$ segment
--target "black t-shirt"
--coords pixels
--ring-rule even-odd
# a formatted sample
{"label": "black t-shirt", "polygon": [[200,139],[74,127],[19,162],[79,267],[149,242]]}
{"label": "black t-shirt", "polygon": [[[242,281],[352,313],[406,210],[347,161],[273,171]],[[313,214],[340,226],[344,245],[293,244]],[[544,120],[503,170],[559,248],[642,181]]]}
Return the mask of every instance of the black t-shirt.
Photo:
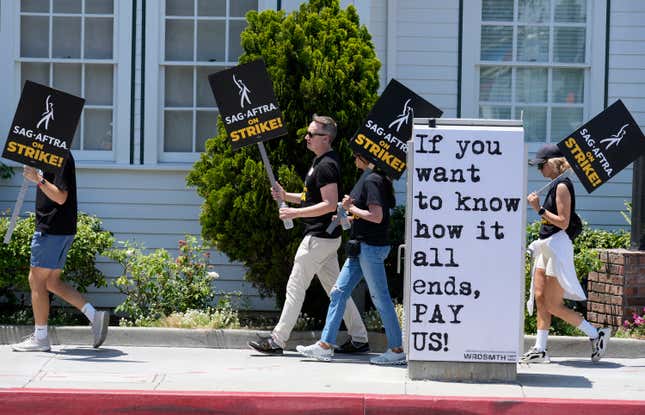
{"label": "black t-shirt", "polygon": [[48,182],[52,183],[60,189],[68,192],[67,198],[64,204],[60,205],[49,199],[39,187],[37,188],[36,199],[36,230],[44,233],[56,235],[72,235],[76,234],[77,228],[77,199],[76,188],[75,165],[73,157],[70,153],[62,171],[56,174],[44,172],[44,177]]}
{"label": "black t-shirt", "polygon": [[[322,198],[320,189],[326,185],[333,183],[337,183],[339,202],[341,193],[340,184],[340,162],[339,155],[333,150],[332,150],[314,159],[313,163],[305,179],[305,186],[302,193],[301,207],[306,207],[315,205],[322,202]],[[336,212],[331,212],[321,216],[305,218],[301,219],[305,227],[304,231],[304,235],[310,235],[323,238],[336,238],[341,236],[341,227],[337,226],[332,234],[328,234],[326,230]]]}
{"label": "black t-shirt", "polygon": [[366,178],[358,192],[359,196],[354,201],[354,205],[361,209],[367,210],[370,204],[382,206],[383,216],[381,223],[376,223],[361,219],[356,217],[352,222],[351,234],[351,239],[359,240],[370,245],[382,246],[390,244],[389,234],[390,210],[395,204],[391,181],[379,173],[371,172]]}
{"label": "black t-shirt", "polygon": [[[564,183],[567,187],[571,196],[571,204],[570,215],[572,215],[575,210],[575,194],[573,185],[569,177],[558,179],[553,183],[549,189],[542,205],[546,210],[557,215],[558,213],[556,201],[556,189],[559,183]],[[542,224],[539,233],[539,239],[545,239],[553,235],[562,229],[550,223],[546,219],[542,218]]]}

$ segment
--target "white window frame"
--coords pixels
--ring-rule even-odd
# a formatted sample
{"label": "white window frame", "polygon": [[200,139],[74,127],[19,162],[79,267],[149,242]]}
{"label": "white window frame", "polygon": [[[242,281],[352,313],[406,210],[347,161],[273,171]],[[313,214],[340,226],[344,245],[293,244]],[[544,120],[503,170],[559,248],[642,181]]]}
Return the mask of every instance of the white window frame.
{"label": "white window frame", "polygon": [[[129,0],[114,0],[113,58],[109,60],[100,60],[96,63],[105,64],[109,62],[113,65],[113,100],[112,151],[102,151],[74,150],[75,159],[80,162],[112,162],[129,164],[130,130],[129,126],[130,114],[130,91],[131,77],[130,73],[131,51],[131,5]],[[92,64],[92,59],[60,59],[20,58],[20,1],[2,1],[0,5],[0,53],[4,56],[9,56],[13,58],[0,60],[2,73],[9,85],[14,85],[9,91],[9,98],[1,100],[2,120],[0,124],[5,126],[4,130],[8,132],[21,92],[22,86],[20,70],[20,62],[67,63]],[[82,124],[79,120],[78,130],[82,128]],[[2,145],[7,137],[2,137]]]}
{"label": "white window frame", "polygon": [[[587,120],[604,109],[605,61],[606,15],[606,0],[591,0],[588,4],[590,9],[588,13],[585,62],[581,64],[563,65],[534,65],[549,68],[585,68],[585,86],[583,108],[583,121]],[[479,118],[479,67],[487,65],[481,63],[480,57],[481,45],[481,18],[482,0],[468,0],[468,7],[464,7],[463,16],[463,28],[473,28],[462,32],[463,45],[462,54],[461,116],[465,118]],[[528,150],[533,153],[544,143],[534,142],[527,142]],[[504,62],[498,62],[499,66],[513,66]]]}
{"label": "white window frame", "polygon": [[[173,153],[164,153],[164,133],[163,129],[164,117],[165,82],[164,77],[164,67],[173,65],[184,66],[195,66],[195,62],[166,62],[164,45],[165,39],[165,1],[159,1],[158,5],[146,8],[146,48],[145,57],[146,71],[145,75],[144,142],[144,164],[170,163],[191,164],[197,160],[201,153],[197,152]],[[214,66],[212,68],[231,67],[237,65],[237,61],[224,61],[209,63],[198,62],[200,67]],[[276,5],[276,0],[258,0],[258,10],[275,9]],[[229,43],[227,39],[224,49],[228,52]],[[193,133],[196,129],[195,120],[193,120]],[[192,107],[193,112],[200,107]],[[214,130],[213,136],[218,133]],[[228,30],[225,34],[228,38]]]}

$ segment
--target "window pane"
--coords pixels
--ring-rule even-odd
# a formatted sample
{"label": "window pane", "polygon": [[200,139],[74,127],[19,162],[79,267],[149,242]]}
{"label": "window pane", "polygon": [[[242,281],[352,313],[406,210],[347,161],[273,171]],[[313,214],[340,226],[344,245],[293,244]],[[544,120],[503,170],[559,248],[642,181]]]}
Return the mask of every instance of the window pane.
{"label": "window pane", "polygon": [[85,58],[92,59],[112,59],[113,55],[113,18],[87,18],[85,26]]}
{"label": "window pane", "polygon": [[192,111],[164,111],[164,152],[192,152]]}
{"label": "window pane", "polygon": [[504,106],[480,105],[480,118],[491,119],[511,119],[511,107]]}
{"label": "window pane", "polygon": [[170,107],[193,107],[193,67],[166,67],[165,72],[165,106]]}
{"label": "window pane", "polygon": [[513,22],[513,14],[514,0],[482,0],[482,21],[502,21]]}
{"label": "window pane", "polygon": [[586,0],[555,0],[555,10],[554,17],[556,22],[576,22],[581,23],[586,21]]}
{"label": "window pane", "polygon": [[194,0],[166,0],[166,16],[194,16]]}
{"label": "window pane", "polygon": [[582,103],[584,99],[584,70],[580,69],[553,69],[553,94],[552,101],[560,103]]}
{"label": "window pane", "polygon": [[21,81],[24,85],[24,81],[28,80],[39,83],[43,85],[49,85],[49,64],[45,63],[31,63],[22,62],[21,65]]}
{"label": "window pane", "polygon": [[526,107],[522,108],[517,108],[515,118],[519,119],[520,117],[521,111],[523,111],[523,115],[525,138],[526,141],[542,142],[546,141],[546,108],[537,107]]}
{"label": "window pane", "polygon": [[229,61],[237,61],[239,57],[243,52],[241,45],[241,41],[240,36],[242,31],[246,28],[247,23],[244,19],[243,21],[230,21],[229,25],[230,29],[229,40],[230,41],[229,48]]}
{"label": "window pane", "polygon": [[549,29],[546,27],[520,26],[518,27],[517,56],[517,61],[540,62],[547,62],[549,55]]}
{"label": "window pane", "polygon": [[230,17],[244,17],[246,13],[250,10],[257,10],[258,6],[258,0],[239,0],[235,1],[230,1]]}
{"label": "window pane", "polygon": [[21,16],[21,23],[20,33],[21,43],[21,57],[48,57],[49,22],[48,17],[34,16]]}
{"label": "window pane", "polygon": [[53,17],[53,26],[52,57],[57,58],[80,58],[81,21],[79,17]]}
{"label": "window pane", "polygon": [[21,12],[32,12],[49,13],[49,0],[20,0],[20,6]]}
{"label": "window pane", "polygon": [[574,131],[582,124],[583,112],[583,108],[553,108],[551,115],[552,119],[551,138],[551,142],[558,142],[566,138],[568,134],[572,133]]}
{"label": "window pane", "polygon": [[192,46],[194,42],[193,35],[194,26],[193,21],[171,20],[166,20],[165,47],[165,59],[171,61],[193,61],[193,48]]}
{"label": "window pane", "polygon": [[518,7],[518,19],[520,22],[533,23],[537,23],[548,22],[550,19],[550,0],[519,0]]}
{"label": "window pane", "polygon": [[82,10],[81,9],[81,0],[57,0],[53,2],[53,13],[73,13],[80,14]]}
{"label": "window pane", "polygon": [[584,63],[585,59],[585,28],[555,27],[554,30],[554,62],[579,63]]}
{"label": "window pane", "polygon": [[196,93],[197,97],[196,104],[199,107],[209,107],[216,108],[216,103],[214,99],[210,85],[208,81],[208,75],[218,72],[227,68],[221,67],[223,68],[203,67],[197,67],[197,83],[196,87],[197,89]]}
{"label": "window pane", "polygon": [[113,65],[86,65],[85,92],[85,96],[88,105],[113,105]]}
{"label": "window pane", "polygon": [[91,109],[85,108],[84,131],[83,139],[84,143],[83,150],[112,150],[112,110],[107,110]]}
{"label": "window pane", "polygon": [[[198,0],[198,16],[226,16],[226,0]],[[232,3],[231,8],[235,2],[230,2]]]}
{"label": "window pane", "polygon": [[508,61],[512,60],[512,43],[513,28],[505,26],[482,26],[481,31],[481,59],[491,61]]}
{"label": "window pane", "polygon": [[547,99],[547,88],[548,76],[547,69],[537,68],[518,68],[516,71],[516,101],[528,103],[546,103]]}
{"label": "window pane", "polygon": [[198,21],[197,46],[197,60],[200,61],[212,62],[217,61],[225,61],[225,21]]}
{"label": "window pane", "polygon": [[85,0],[85,14],[113,14],[114,10],[114,4],[113,0]]}
{"label": "window pane", "polygon": [[511,99],[511,69],[507,67],[482,67],[480,71],[480,101],[486,101],[509,102]]}
{"label": "window pane", "polygon": [[53,83],[53,87],[74,95],[82,96],[81,87],[81,64],[53,64],[53,75],[54,79]]}
{"label": "window pane", "polygon": [[205,149],[205,141],[209,138],[213,137],[217,135],[217,121],[218,111],[198,111],[196,115],[196,147],[195,152],[203,152]]}

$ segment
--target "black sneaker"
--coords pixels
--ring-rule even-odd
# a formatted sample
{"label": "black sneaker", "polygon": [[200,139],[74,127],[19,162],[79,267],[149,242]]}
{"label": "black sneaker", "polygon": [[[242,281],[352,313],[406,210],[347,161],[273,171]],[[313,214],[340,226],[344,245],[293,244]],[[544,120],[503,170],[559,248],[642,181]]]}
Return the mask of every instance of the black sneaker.
{"label": "black sneaker", "polygon": [[592,351],[591,360],[594,362],[598,362],[605,354],[607,350],[608,343],[611,336],[611,328],[602,328],[598,330],[598,337],[594,339],[590,339],[592,346]]}
{"label": "black sneaker", "polygon": [[261,353],[269,355],[283,355],[283,348],[278,345],[273,339],[269,337],[269,338],[260,339],[259,341],[252,341],[248,342],[248,345],[255,350]]}
{"label": "black sneaker", "polygon": [[541,351],[534,346],[520,358],[520,363],[550,363],[550,358],[546,349]]}
{"label": "black sneaker", "polygon": [[369,343],[365,342],[353,342],[350,337],[344,344],[335,348],[335,353],[348,354],[361,353],[365,353],[370,352]]}

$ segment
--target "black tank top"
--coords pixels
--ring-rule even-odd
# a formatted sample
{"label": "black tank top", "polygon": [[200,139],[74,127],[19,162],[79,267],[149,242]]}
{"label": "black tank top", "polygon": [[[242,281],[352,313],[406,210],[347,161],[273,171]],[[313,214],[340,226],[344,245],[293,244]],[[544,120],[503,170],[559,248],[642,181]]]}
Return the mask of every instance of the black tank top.
{"label": "black tank top", "polygon": [[[552,184],[547,193],[542,206],[548,211],[557,215],[558,213],[556,201],[556,188],[560,183],[564,183],[569,191],[571,197],[570,218],[571,218],[575,209],[575,194],[573,185],[570,179],[568,177],[564,178],[556,179]],[[542,224],[539,233],[539,239],[545,239],[553,235],[562,229],[550,223],[546,219],[542,218]]]}

